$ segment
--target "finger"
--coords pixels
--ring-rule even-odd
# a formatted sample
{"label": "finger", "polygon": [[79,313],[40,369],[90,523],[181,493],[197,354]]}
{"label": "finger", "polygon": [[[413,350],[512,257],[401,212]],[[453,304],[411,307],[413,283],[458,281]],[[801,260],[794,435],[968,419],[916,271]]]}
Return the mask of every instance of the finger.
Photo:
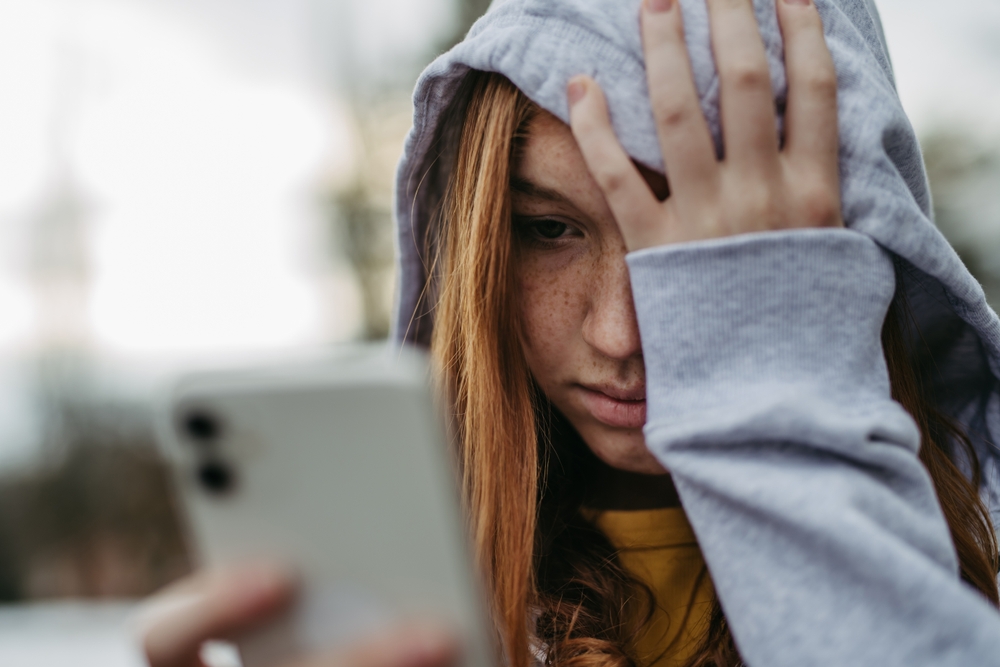
{"label": "finger", "polygon": [[680,4],[675,0],[645,0],[641,15],[642,35],[650,98],[667,175],[673,190],[678,196],[701,200],[712,195],[718,170],[713,141],[701,109],[685,42]]}
{"label": "finger", "polygon": [[789,85],[789,95],[786,116],[786,153],[821,165],[827,173],[832,170],[834,177],[837,171],[838,136],[837,109],[837,78],[833,60],[824,38],[822,22],[818,12],[810,0],[779,0],[778,15],[785,45],[786,68]]}
{"label": "finger", "polygon": [[228,637],[256,626],[286,607],[294,595],[295,583],[291,574],[277,567],[257,564],[226,572],[208,572],[195,576],[158,596],[152,601],[144,623],[147,627],[143,641],[145,651],[151,667],[188,667],[201,665],[199,654],[202,644],[208,640]]}
{"label": "finger", "polygon": [[594,80],[580,76],[571,80],[567,89],[570,105],[571,128],[591,175],[601,190],[620,228],[627,247],[631,250],[646,246],[638,245],[661,218],[659,204],[628,155],[621,146],[611,124],[603,92]]}
{"label": "finger", "polygon": [[329,654],[300,658],[283,667],[452,667],[457,664],[461,653],[459,644],[451,631],[444,626],[425,622],[404,625],[359,642],[346,649]]}
{"label": "finger", "polygon": [[769,69],[763,43],[756,21],[751,0],[708,0],[713,51],[715,55],[720,80],[720,103],[726,159],[755,170],[772,170],[777,166],[779,145],[776,128],[776,114]]}

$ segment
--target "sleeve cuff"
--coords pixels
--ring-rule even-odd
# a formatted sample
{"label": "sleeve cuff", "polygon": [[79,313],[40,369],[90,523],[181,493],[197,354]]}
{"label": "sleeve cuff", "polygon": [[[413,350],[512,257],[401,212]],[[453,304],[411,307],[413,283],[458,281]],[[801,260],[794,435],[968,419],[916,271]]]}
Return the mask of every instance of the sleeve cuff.
{"label": "sleeve cuff", "polygon": [[[758,233],[641,250],[627,256],[647,373],[647,441],[664,447],[708,438],[717,444],[733,439],[800,437],[817,423],[816,405],[835,405],[838,420],[857,416],[859,425],[879,423],[897,432],[890,440],[914,441],[912,420],[891,401],[888,374],[881,346],[881,327],[896,289],[892,258],[868,237],[846,229],[817,229]],[[878,436],[831,428],[823,431],[843,434],[847,443]],[[873,410],[879,411],[881,419],[871,420]]]}

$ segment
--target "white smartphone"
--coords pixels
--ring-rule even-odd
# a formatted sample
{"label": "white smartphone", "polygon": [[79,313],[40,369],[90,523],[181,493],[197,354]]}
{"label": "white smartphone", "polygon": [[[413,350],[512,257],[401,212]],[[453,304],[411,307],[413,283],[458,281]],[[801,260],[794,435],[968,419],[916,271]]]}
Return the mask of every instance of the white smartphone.
{"label": "white smartphone", "polygon": [[188,374],[175,382],[158,413],[158,434],[174,470],[181,503],[187,514],[190,546],[199,566],[224,565],[259,558],[279,559],[296,567],[304,580],[298,605],[275,624],[238,641],[244,667],[271,665],[295,655],[335,647],[395,619],[429,615],[452,624],[462,635],[466,666],[491,667],[493,653],[460,508],[453,457],[448,452],[442,421],[433,401],[426,361],[420,353],[381,346],[351,346],[322,359]]}

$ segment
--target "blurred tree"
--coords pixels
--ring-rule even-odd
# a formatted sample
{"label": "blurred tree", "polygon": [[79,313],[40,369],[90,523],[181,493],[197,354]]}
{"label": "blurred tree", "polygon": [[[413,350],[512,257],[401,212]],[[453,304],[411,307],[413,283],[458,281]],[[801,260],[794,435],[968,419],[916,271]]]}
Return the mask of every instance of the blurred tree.
{"label": "blurred tree", "polygon": [[[354,178],[347,186],[333,189],[330,195],[332,237],[335,242],[334,254],[341,254],[353,270],[361,297],[363,322],[360,336],[367,340],[384,338],[389,334],[394,283],[394,230],[392,206],[395,169],[410,122],[412,111],[409,101],[411,80],[401,84],[390,78],[384,86],[356,72],[346,77],[354,114],[360,152]],[[444,51],[462,39],[470,27],[488,8],[491,0],[455,0],[456,27],[444,42],[434,46],[434,51]],[[426,54],[426,61],[436,54]]]}
{"label": "blurred tree", "polygon": [[333,201],[339,246],[351,266],[357,280],[361,299],[363,322],[361,336],[364,340],[379,340],[388,336],[391,323],[391,295],[387,295],[387,285],[392,285],[393,237],[392,213],[374,201],[371,184],[359,179],[352,188],[333,194]]}
{"label": "blurred tree", "polygon": [[1000,147],[960,131],[944,130],[930,133],[923,138],[922,143],[933,196],[936,224],[952,244],[974,276],[981,282],[994,309],[1000,306]]}
{"label": "blurred tree", "polygon": [[330,196],[334,246],[333,252],[342,254],[351,267],[357,280],[362,303],[363,325],[361,337],[368,341],[384,338],[389,334],[394,288],[394,246],[395,231],[393,215],[394,172],[411,119],[411,106],[407,94],[385,94],[368,102],[363,113],[357,112],[355,119],[356,135],[360,150],[352,179],[347,186],[333,190]]}

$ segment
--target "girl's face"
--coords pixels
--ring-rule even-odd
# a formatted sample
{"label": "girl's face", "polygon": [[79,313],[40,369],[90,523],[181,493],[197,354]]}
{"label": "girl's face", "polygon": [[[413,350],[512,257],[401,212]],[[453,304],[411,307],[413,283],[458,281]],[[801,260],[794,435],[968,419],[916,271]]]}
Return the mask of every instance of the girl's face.
{"label": "girl's face", "polygon": [[[646,416],[644,363],[625,258],[626,248],[615,220],[597,184],[591,176],[569,127],[544,111],[531,124],[525,148],[515,169],[511,185],[514,230],[517,247],[517,278],[523,329],[522,347],[533,376],[550,401],[569,420],[593,452],[608,465],[628,472],[659,474],[666,472],[646,448],[642,431]],[[667,196],[664,177],[651,172],[645,176],[660,198]]]}

